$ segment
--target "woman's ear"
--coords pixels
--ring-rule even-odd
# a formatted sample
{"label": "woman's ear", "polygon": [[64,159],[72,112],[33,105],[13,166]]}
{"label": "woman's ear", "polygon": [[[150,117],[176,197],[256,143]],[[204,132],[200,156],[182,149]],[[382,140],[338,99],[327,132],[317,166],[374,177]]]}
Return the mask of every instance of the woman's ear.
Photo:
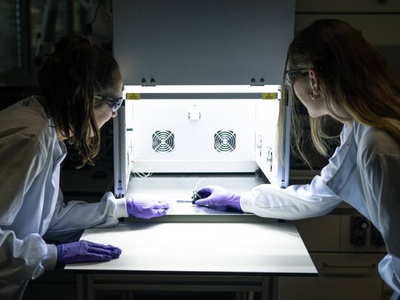
{"label": "woman's ear", "polygon": [[310,70],[309,72],[310,86],[313,91],[319,91],[320,89],[320,82],[318,74],[315,70]]}
{"label": "woman's ear", "polygon": [[309,71],[309,79],[311,91],[310,96],[311,99],[315,101],[316,100],[319,98],[321,93],[320,88],[320,83],[318,74],[313,70]]}

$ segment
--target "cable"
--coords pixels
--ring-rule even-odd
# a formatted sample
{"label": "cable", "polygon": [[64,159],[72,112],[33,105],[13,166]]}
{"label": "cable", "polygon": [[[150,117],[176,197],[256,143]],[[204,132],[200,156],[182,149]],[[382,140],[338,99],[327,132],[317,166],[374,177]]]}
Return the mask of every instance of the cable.
{"label": "cable", "polygon": [[193,203],[200,198],[202,197],[197,193],[199,184],[206,178],[201,178],[196,184],[193,190],[193,196],[192,194]]}

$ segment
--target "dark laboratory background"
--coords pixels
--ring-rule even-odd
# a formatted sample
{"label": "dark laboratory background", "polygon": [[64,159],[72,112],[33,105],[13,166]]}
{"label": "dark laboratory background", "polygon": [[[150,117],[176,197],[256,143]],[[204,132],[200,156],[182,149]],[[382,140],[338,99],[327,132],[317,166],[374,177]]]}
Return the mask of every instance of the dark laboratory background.
{"label": "dark laboratory background", "polygon": [[[0,108],[2,109],[15,102],[25,97],[39,92],[36,76],[47,54],[51,53],[54,45],[62,36],[72,33],[79,34],[89,37],[93,43],[97,44],[107,51],[112,52],[112,24],[111,1],[94,1],[44,0],[28,0],[24,1],[8,0],[0,2],[0,21],[2,25],[0,29]],[[66,200],[78,197],[83,200],[96,201],[101,197],[105,188],[111,191],[112,173],[112,122],[108,122],[102,129],[102,138],[103,144],[95,167],[85,166],[81,171],[76,171],[77,155],[70,146],[66,143],[69,150],[69,154],[63,163],[62,184]],[[80,177],[92,179],[87,181],[88,188],[83,189]]]}
{"label": "dark laboratory background", "polygon": [[[36,74],[46,56],[60,37],[70,33],[83,34],[108,51],[112,52],[112,0],[1,0],[0,5],[0,104],[0,110],[25,97],[39,92],[36,80]],[[376,264],[385,252],[377,234],[367,221],[355,213],[348,207],[343,207],[329,215],[319,219],[317,224],[314,220],[300,221],[297,225],[317,267],[320,268],[319,261],[329,256],[337,265],[329,270],[319,271],[321,277],[311,281],[307,278],[289,278],[280,280],[279,299],[329,299],[322,296],[327,290],[332,295],[330,299],[357,299],[357,288],[367,289],[372,299],[389,300],[390,291],[382,282],[376,272]],[[400,26],[400,6],[397,0],[366,0],[361,4],[356,0],[341,0],[337,1],[319,0],[296,0],[295,30],[299,29],[318,18],[338,18],[349,22],[360,28],[394,68],[395,72],[400,75],[400,38],[395,29]],[[112,190],[113,164],[112,121],[102,128],[102,148],[95,166],[76,170],[76,154],[71,150],[63,164],[61,184],[66,200],[79,199],[90,201],[98,201],[105,191]],[[28,286],[24,299],[53,299],[56,291],[61,299],[74,299],[76,294],[75,277],[58,271],[47,275]],[[305,183],[325,164],[326,160],[318,155],[310,147],[309,154],[314,172],[293,154],[291,160],[290,183]],[[185,299],[188,295],[162,295],[141,293],[133,299]],[[126,295],[105,294],[101,299],[128,299]],[[357,268],[339,268],[343,262],[357,261]],[[233,299],[232,295],[213,294],[214,299]],[[310,293],[310,289],[315,289],[315,295],[307,298],[302,296]],[[189,299],[201,299],[206,295],[191,295]],[[357,230],[366,226],[367,230]]]}

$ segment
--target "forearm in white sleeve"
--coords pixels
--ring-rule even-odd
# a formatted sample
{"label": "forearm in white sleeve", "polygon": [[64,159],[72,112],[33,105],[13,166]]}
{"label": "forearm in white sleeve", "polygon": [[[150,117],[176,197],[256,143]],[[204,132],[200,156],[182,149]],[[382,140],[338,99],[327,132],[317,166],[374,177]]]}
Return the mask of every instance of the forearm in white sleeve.
{"label": "forearm in white sleeve", "polygon": [[43,274],[47,270],[54,269],[57,256],[56,257],[55,245],[47,245],[39,234],[31,234],[23,239],[18,239],[12,231],[0,229],[0,280],[15,280],[34,279]]}
{"label": "forearm in white sleeve", "polygon": [[94,203],[89,203],[81,201],[70,201],[65,205],[61,200],[57,207],[45,236],[46,239],[58,240],[62,236],[64,237],[71,233],[84,230],[88,228],[98,227],[99,228],[110,227],[117,226],[119,218],[128,216],[126,206],[126,198],[116,199],[112,193],[108,192],[102,197],[101,201]]}
{"label": "forearm in white sleeve", "polygon": [[313,180],[311,184],[307,185],[292,185],[285,189],[280,188],[270,184],[264,184],[253,188],[251,192],[241,194],[240,202],[241,208],[244,212],[253,213],[261,217],[291,220],[295,220],[325,215],[331,211],[343,201],[330,191],[320,179],[317,175]]}

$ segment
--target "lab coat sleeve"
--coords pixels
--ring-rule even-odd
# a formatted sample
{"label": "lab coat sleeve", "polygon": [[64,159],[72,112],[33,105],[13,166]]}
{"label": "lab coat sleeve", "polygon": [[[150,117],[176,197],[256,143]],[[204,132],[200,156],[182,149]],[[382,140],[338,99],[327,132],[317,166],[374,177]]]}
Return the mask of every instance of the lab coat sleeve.
{"label": "lab coat sleeve", "polygon": [[5,134],[0,137],[0,148],[1,146],[0,157],[1,164],[0,173],[0,193],[1,197],[0,206],[0,225],[5,226],[12,224],[22,205],[24,200],[24,194],[29,187],[33,184],[34,179],[42,170],[45,164],[46,152],[34,136],[32,137],[29,128],[23,128],[20,133],[14,134]]}
{"label": "lab coat sleeve", "polygon": [[293,185],[286,188],[282,189],[270,184],[264,184],[253,188],[251,192],[241,194],[240,202],[241,208],[244,212],[253,213],[261,217],[291,220],[295,220],[326,215],[342,202],[342,199],[338,198],[325,184],[320,176],[316,176],[309,185]]}
{"label": "lab coat sleeve", "polygon": [[340,146],[336,148],[335,152],[329,160],[329,164],[322,169],[320,175],[315,176],[309,184],[303,185],[293,185],[284,189],[268,184],[261,185],[256,187],[250,192],[241,194],[240,202],[241,208],[244,212],[250,212],[262,217],[290,220],[295,220],[326,215],[344,200],[339,197],[327,186],[327,182],[336,174],[344,159],[347,149],[345,143],[350,129],[346,127],[342,131],[340,136],[341,142]]}
{"label": "lab coat sleeve", "polygon": [[371,155],[366,154],[361,157],[361,163],[365,166],[365,170],[362,174],[362,181],[367,194],[371,199],[364,200],[367,206],[374,224],[380,231],[385,242],[388,255],[379,265],[379,270],[383,279],[400,295],[400,240],[399,236],[400,224],[400,219],[399,215],[400,209],[400,186],[399,181],[400,159],[399,155]]}
{"label": "lab coat sleeve", "polygon": [[82,201],[70,201],[64,204],[62,192],[60,191],[56,208],[48,229],[45,235],[46,239],[61,241],[67,241],[78,232],[80,232],[86,229],[95,227],[100,228],[117,226],[118,222],[118,219],[122,217],[128,217],[125,198],[117,199],[114,196],[111,192],[106,193],[99,202],[93,203],[89,203]]}
{"label": "lab coat sleeve", "polygon": [[6,279],[9,282],[18,282],[25,279],[34,279],[40,276],[47,270],[53,269],[56,263],[56,249],[55,245],[47,245],[39,234],[31,234],[22,239],[17,239],[13,231],[0,229],[0,286],[2,279]]}
{"label": "lab coat sleeve", "polygon": [[[13,230],[5,229],[13,223],[23,203],[25,190],[32,185],[33,178],[42,171],[45,161],[46,155],[41,155],[44,151],[40,144],[35,137],[35,127],[31,127],[20,125],[20,128],[7,130],[0,133],[0,159],[1,163],[0,174],[0,194],[1,196],[0,207],[0,298],[10,298],[19,288],[22,280],[34,279],[43,274],[46,270],[50,270],[55,267],[56,259],[56,249],[55,245],[47,245],[40,235],[36,233],[29,234],[22,238],[17,238]],[[15,114],[8,114],[8,118],[4,119],[4,115],[2,115],[2,119],[6,124],[19,123],[14,120]],[[33,118],[30,110],[23,110],[18,114],[18,118]],[[43,124],[39,121],[37,126]]]}

